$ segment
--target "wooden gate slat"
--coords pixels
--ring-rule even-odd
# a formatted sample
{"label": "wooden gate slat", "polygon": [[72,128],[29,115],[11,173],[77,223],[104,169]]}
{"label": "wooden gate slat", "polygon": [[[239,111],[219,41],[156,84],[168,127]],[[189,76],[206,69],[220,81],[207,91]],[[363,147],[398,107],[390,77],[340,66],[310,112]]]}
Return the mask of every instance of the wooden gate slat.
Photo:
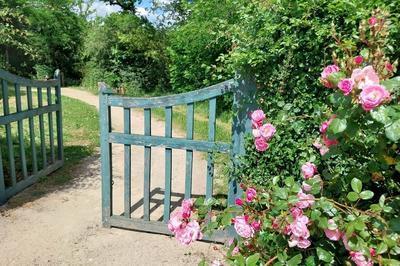
{"label": "wooden gate slat", "polygon": [[[144,220],[149,221],[150,219],[150,198],[151,176],[151,147],[149,146],[145,146],[144,155],[144,197],[143,201],[144,209]],[[147,137],[151,135],[151,109],[149,108],[145,108],[144,111],[144,133]]]}
{"label": "wooden gate slat", "polygon": [[[46,149],[45,136],[44,119],[43,114],[40,114],[39,117],[39,127],[40,139],[41,147],[42,163],[42,167],[43,169],[46,168],[47,164],[47,154]],[[42,88],[40,87],[37,88],[38,98],[38,104],[39,108],[42,107],[43,107],[43,101]]]}
{"label": "wooden gate slat", "polygon": [[[54,137],[53,118],[53,114],[54,113],[50,112],[48,114],[48,118],[49,136],[50,150],[50,154],[51,162],[54,163],[55,161],[55,156]],[[49,106],[52,104],[52,100],[51,87],[47,87],[47,102]]]}
{"label": "wooden gate slat", "polygon": [[[187,199],[191,198],[192,191],[193,165],[193,150],[186,150],[186,166],[185,171],[186,169],[185,178],[185,199]],[[194,130],[194,103],[189,103],[188,105],[187,103],[186,120],[186,138],[189,140],[193,140]]]}
{"label": "wooden gate slat", "polygon": [[[15,161],[13,145],[11,127],[10,123],[6,123],[8,124],[5,124],[6,132],[6,139],[9,158],[10,173],[11,177],[12,184],[13,188],[17,183],[16,178]],[[2,84],[3,104],[3,110],[4,116],[10,115],[9,114],[9,103],[8,84],[6,80],[2,80]]]}
{"label": "wooden gate slat", "polygon": [[58,160],[64,161],[63,140],[63,135],[62,110],[62,106],[61,89],[59,73],[59,71],[56,71],[55,77],[58,81],[56,86],[55,87],[55,94],[56,98],[55,102],[58,106],[58,110],[56,112],[56,116],[57,136],[57,149]]}
{"label": "wooden gate slat", "polygon": [[[164,205],[164,213],[163,218],[164,222],[168,222],[170,218],[171,200],[171,195],[172,173],[172,149],[170,148],[166,148],[165,151],[165,182]],[[165,137],[170,138],[172,137],[172,107],[166,107],[165,110]]]}
{"label": "wooden gate slat", "polygon": [[[25,146],[24,139],[23,120],[18,120],[17,125],[18,129],[19,147],[21,164],[21,168],[23,176],[24,179],[28,178],[28,175],[26,161]],[[17,112],[22,112],[21,99],[20,85],[17,83],[15,83],[15,88],[16,108]]]}
{"label": "wooden gate slat", "polygon": [[[32,171],[34,175],[38,172],[37,157],[36,148],[35,135],[34,124],[34,120],[33,116],[29,116],[29,126],[30,142],[32,157]],[[29,85],[27,88],[27,100],[28,110],[32,110],[33,108],[32,89]]]}
{"label": "wooden gate slat", "polygon": [[[207,171],[206,192],[206,198],[208,199],[212,197],[213,193],[213,189],[214,167],[214,161],[213,154],[212,152],[208,152],[207,157]],[[211,143],[215,141],[216,121],[216,98],[213,98],[209,100],[209,119],[208,128],[209,130],[208,135],[208,139]]]}
{"label": "wooden gate slat", "polygon": [[[131,145],[125,143],[124,148],[124,216],[130,219],[131,215]],[[131,112],[130,108],[124,108],[124,133],[127,134],[131,134]]]}

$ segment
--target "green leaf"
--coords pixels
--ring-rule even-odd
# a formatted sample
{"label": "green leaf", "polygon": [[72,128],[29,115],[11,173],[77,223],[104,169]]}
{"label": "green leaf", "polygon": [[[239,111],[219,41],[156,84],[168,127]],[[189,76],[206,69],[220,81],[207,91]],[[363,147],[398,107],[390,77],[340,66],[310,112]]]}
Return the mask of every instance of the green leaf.
{"label": "green leaf", "polygon": [[305,262],[305,265],[308,266],[315,266],[317,265],[315,261],[315,256],[311,256],[307,257],[307,258]]}
{"label": "green leaf", "polygon": [[374,195],[374,193],[372,191],[368,190],[364,191],[362,191],[359,196],[360,196],[361,199],[366,200],[371,199]]}
{"label": "green leaf", "polygon": [[287,265],[290,266],[296,266],[300,264],[302,260],[302,256],[301,254],[297,254],[288,261],[287,260]]}
{"label": "green leaf", "polygon": [[355,191],[356,193],[360,193],[362,190],[362,184],[361,180],[357,179],[358,178],[353,178],[351,182],[351,186],[354,192]]}
{"label": "green leaf", "polygon": [[397,142],[400,138],[400,119],[393,123],[385,129],[385,133],[388,139],[393,140],[391,141]]}
{"label": "green leaf", "polygon": [[400,76],[387,80],[383,81],[382,80],[381,85],[383,85],[389,92],[393,92],[400,88]]}
{"label": "green leaf", "polygon": [[328,130],[333,134],[337,134],[342,132],[346,130],[347,126],[347,121],[348,120],[344,119],[335,118],[329,126],[329,128]]}
{"label": "green leaf", "polygon": [[345,78],[347,76],[342,72],[337,72],[330,74],[328,78],[328,81],[332,83],[334,86],[338,86],[337,85],[341,79]]}
{"label": "green leaf", "polygon": [[198,266],[206,266],[207,265],[205,259],[203,258],[198,264]]}
{"label": "green leaf", "polygon": [[400,172],[400,162],[399,162],[395,165],[395,169],[399,172]]}
{"label": "green leaf", "polygon": [[322,248],[318,247],[317,248],[317,255],[319,260],[322,261],[327,262],[329,263],[333,261],[333,257],[331,253]]}
{"label": "green leaf", "polygon": [[386,125],[392,122],[392,120],[389,115],[389,111],[387,107],[385,106],[381,106],[375,110],[371,111],[371,115],[374,120],[383,124]]}
{"label": "green leaf", "polygon": [[260,256],[257,252],[256,254],[254,254],[250,256],[246,259],[246,266],[256,266],[256,265],[259,260]]}
{"label": "green leaf", "polygon": [[385,253],[388,249],[388,247],[386,243],[382,242],[377,246],[376,252],[378,253],[376,254],[381,254]]}
{"label": "green leaf", "polygon": [[349,192],[347,195],[347,199],[352,202],[354,202],[358,200],[359,198],[359,194],[358,194],[355,192]]}
{"label": "green leaf", "polygon": [[386,201],[385,195],[381,195],[379,199],[379,203],[380,207],[384,207],[385,199]]}

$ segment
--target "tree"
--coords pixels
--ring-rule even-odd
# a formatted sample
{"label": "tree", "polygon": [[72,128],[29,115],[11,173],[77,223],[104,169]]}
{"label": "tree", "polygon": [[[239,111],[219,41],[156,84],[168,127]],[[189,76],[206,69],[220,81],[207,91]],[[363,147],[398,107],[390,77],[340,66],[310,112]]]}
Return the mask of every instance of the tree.
{"label": "tree", "polygon": [[111,5],[115,5],[119,6],[125,11],[127,11],[134,14],[136,10],[136,3],[140,4],[142,0],[102,0],[102,1],[110,4]]}
{"label": "tree", "polygon": [[89,16],[93,14],[95,12],[92,8],[95,1],[96,0],[74,0],[73,7],[74,10],[82,17],[87,20]]}

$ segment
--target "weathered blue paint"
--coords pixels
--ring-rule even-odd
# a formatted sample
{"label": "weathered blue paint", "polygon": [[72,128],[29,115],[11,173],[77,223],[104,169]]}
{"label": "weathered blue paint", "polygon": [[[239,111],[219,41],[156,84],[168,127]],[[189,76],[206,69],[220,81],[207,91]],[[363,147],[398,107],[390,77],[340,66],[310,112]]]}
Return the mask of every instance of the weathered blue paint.
{"label": "weathered blue paint", "polygon": [[[144,194],[143,198],[144,212],[144,220],[149,221],[150,219],[150,200],[151,178],[151,146],[146,145],[145,147],[144,156]],[[145,109],[144,110],[144,133],[147,137],[151,135],[151,109],[147,108]]]}
{"label": "weathered blue paint", "polygon": [[[38,171],[37,158],[36,147],[34,125],[34,120],[33,116],[29,116],[29,126],[30,138],[30,142],[32,157],[32,171],[34,175],[36,175]],[[32,88],[28,86],[27,89],[27,100],[28,110],[30,111],[34,111],[33,108],[32,89]]]}
{"label": "weathered blue paint", "polygon": [[[170,234],[165,224],[169,219],[171,210],[172,164],[172,149],[182,149],[186,151],[185,198],[190,198],[192,193],[192,183],[193,151],[208,152],[207,163],[207,180],[205,196],[209,199],[213,194],[214,160],[213,153],[230,153],[234,166],[239,167],[237,157],[244,153],[244,135],[251,131],[248,113],[254,109],[255,102],[255,83],[247,76],[242,76],[204,89],[182,94],[162,97],[144,98],[125,97],[114,95],[102,83],[100,98],[101,152],[102,156],[103,212],[103,225],[108,226],[113,226],[155,233]],[[129,218],[126,214],[127,210],[125,205],[125,215],[113,215],[111,210],[112,200],[112,177],[110,169],[111,161],[108,155],[110,153],[109,146],[114,143],[126,145],[125,147],[133,145],[144,146],[144,192],[143,199],[144,213],[142,219]],[[151,160],[151,147],[165,147],[165,175],[164,208],[163,222],[151,221],[150,216]],[[125,133],[111,132],[109,110],[111,106],[124,108],[125,112],[131,108],[144,108],[144,135],[136,134],[124,130]],[[234,100],[234,115],[232,127],[232,143],[217,142],[215,138],[216,132],[216,111],[217,97],[232,92]],[[194,140],[194,103],[204,100],[209,100],[209,134],[207,140]],[[172,137],[172,110],[174,105],[187,105],[187,119],[186,138]],[[165,136],[151,136],[151,108],[165,107]],[[229,185],[228,200],[231,205],[237,195],[238,189],[235,180],[230,180]],[[225,239],[230,232],[222,232],[223,237],[220,239]],[[125,161],[129,166],[130,162]]]}
{"label": "weathered blue paint", "polygon": [[[164,213],[163,218],[164,222],[168,222],[170,218],[171,202],[171,195],[172,173],[172,149],[170,148],[166,148],[165,151],[165,181],[164,204]],[[172,138],[172,107],[166,107],[165,110],[165,137],[168,138]]]}
{"label": "weathered blue paint", "polygon": [[[57,132],[61,132],[58,136],[57,154],[59,155],[57,159],[54,158],[55,148],[50,144],[50,149],[52,161],[49,165],[45,157],[43,161],[45,163],[39,168],[37,160],[34,121],[34,117],[39,116],[40,130],[41,148],[41,153],[44,158],[46,155],[46,147],[41,143],[44,143],[44,126],[43,115],[48,114],[49,118],[49,129],[50,142],[52,138],[52,120],[49,115],[54,112],[58,113],[61,118],[61,98],[60,81],[57,74],[56,78],[48,81],[39,81],[31,80],[17,76],[0,69],[0,76],[3,98],[3,114],[0,118],[0,125],[4,125],[6,130],[6,138],[9,168],[4,167],[0,152],[0,204],[4,203],[10,197],[37,181],[39,177],[49,174],[62,166],[63,162],[62,127],[61,119],[57,123]],[[29,119],[29,138],[32,154],[31,160],[32,168],[30,172],[28,171],[26,149],[24,139],[24,119]],[[51,103],[51,95],[48,94],[48,105],[43,106],[42,92],[42,88],[52,88],[56,88],[57,99],[55,104]],[[9,90],[12,86],[15,92],[16,113],[10,113],[9,104]],[[10,123],[17,122],[17,131],[18,139],[17,143],[13,143]],[[26,111],[22,106],[21,95],[21,88],[26,87],[27,97],[27,107]],[[16,169],[15,162],[14,145],[19,145],[19,162],[21,166]],[[33,107],[32,87],[37,88],[38,100],[38,107]],[[9,170],[8,174],[11,178],[11,184],[7,186],[4,171]],[[17,179],[17,169],[22,176],[22,180]]]}
{"label": "weathered blue paint", "polygon": [[[49,134],[50,152],[50,158],[52,163],[54,163],[55,159],[55,155],[54,138],[53,118],[53,113],[49,112],[51,113],[48,113],[48,118]],[[52,104],[52,100],[51,87],[47,87],[47,104],[50,105]]]}
{"label": "weathered blue paint", "polygon": [[[185,189],[185,199],[187,199],[191,198],[192,191],[192,187],[193,157],[193,150],[186,149],[186,162]],[[189,103],[188,105],[187,103],[186,125],[186,138],[189,140],[193,140],[194,130],[194,105],[193,103]]]}
{"label": "weathered blue paint", "polygon": [[[208,128],[209,132],[208,133],[208,141],[210,142],[214,142],[215,140],[216,128],[216,98],[211,98],[209,101],[209,115],[208,120],[209,118]],[[206,199],[208,199],[212,197],[213,189],[214,167],[214,161],[213,154],[214,153],[210,152],[207,155],[207,169],[206,190]]]}
{"label": "weathered blue paint", "polygon": [[[124,148],[124,216],[130,219],[131,215],[131,145],[125,143]],[[131,110],[128,108],[124,108],[124,134],[131,134]]]}

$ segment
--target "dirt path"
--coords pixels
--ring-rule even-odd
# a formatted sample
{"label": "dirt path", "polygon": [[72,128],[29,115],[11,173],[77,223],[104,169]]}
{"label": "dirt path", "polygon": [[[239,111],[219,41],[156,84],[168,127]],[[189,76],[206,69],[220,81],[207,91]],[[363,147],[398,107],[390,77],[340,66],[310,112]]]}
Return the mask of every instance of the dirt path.
{"label": "dirt path", "polygon": [[[166,236],[136,232],[114,228],[110,229],[102,228],[101,224],[100,191],[100,168],[98,154],[84,160],[70,175],[76,176],[71,183],[33,201],[29,201],[20,207],[13,207],[13,202],[35,193],[35,185],[12,199],[2,210],[0,218],[0,265],[196,265],[204,256],[211,259],[221,257],[214,244],[198,242],[190,247],[184,247],[178,244],[175,239]],[[156,203],[163,199],[162,190],[164,186],[164,149],[154,149],[152,156],[152,190],[156,192],[152,204],[153,210],[151,217],[156,220],[161,216],[162,208]],[[114,178],[114,205],[115,213],[122,213],[123,208],[122,201],[123,145],[114,145],[113,150]],[[143,148],[132,148],[132,203],[138,202],[143,196]],[[185,153],[181,151],[173,151],[173,192],[180,193],[184,192],[184,170]],[[205,188],[206,164],[201,154],[194,154],[194,168],[193,193],[204,194]],[[98,108],[98,97],[88,92],[69,88],[63,88],[63,95],[81,100]],[[143,133],[143,112],[134,110],[132,114],[132,129],[134,133]],[[121,132],[123,125],[123,116],[122,109],[112,109],[113,130]],[[164,125],[162,121],[152,120],[153,135],[164,135]],[[141,217],[143,208],[138,208],[132,216]],[[183,136],[181,132],[174,131],[173,136]],[[178,201],[180,195],[172,199]]]}

